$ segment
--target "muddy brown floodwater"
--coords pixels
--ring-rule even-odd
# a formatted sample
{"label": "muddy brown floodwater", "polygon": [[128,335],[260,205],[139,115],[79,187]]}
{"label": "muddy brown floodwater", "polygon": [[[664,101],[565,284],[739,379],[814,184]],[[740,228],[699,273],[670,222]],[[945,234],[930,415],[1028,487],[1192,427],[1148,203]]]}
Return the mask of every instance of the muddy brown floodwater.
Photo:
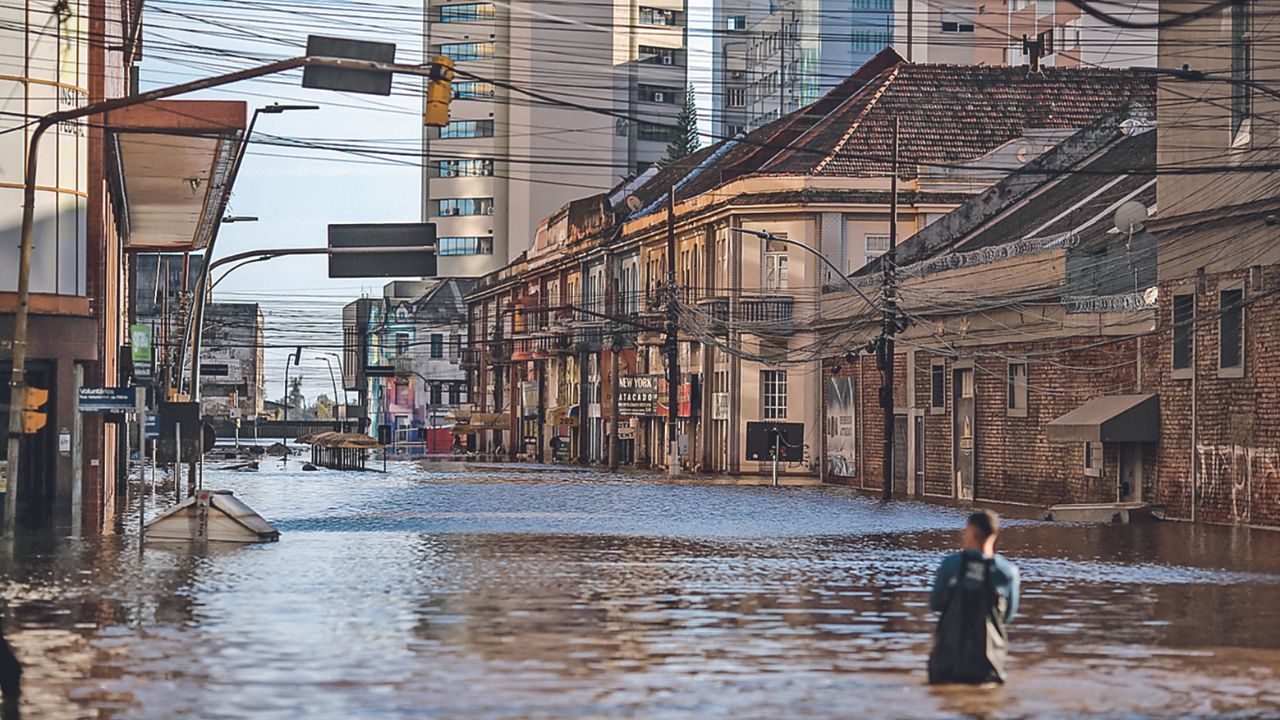
{"label": "muddy brown floodwater", "polygon": [[1280,533],[1168,523],[1125,527],[1086,527],[1009,520],[1001,548],[1022,568],[1023,611],[1011,628],[1010,684],[1000,689],[930,689],[923,681],[932,625],[926,591],[934,566],[955,541],[963,510],[903,501],[886,507],[841,489],[665,484],[641,477],[576,470],[495,468],[463,471],[399,464],[388,473],[299,472],[267,460],[259,473],[206,472],[206,486],[231,489],[281,529],[279,544],[197,551],[159,547],[138,548],[130,525],[123,536],[98,541],[28,540],[0,575],[10,638],[28,666],[24,718],[819,718],[1280,716]]}

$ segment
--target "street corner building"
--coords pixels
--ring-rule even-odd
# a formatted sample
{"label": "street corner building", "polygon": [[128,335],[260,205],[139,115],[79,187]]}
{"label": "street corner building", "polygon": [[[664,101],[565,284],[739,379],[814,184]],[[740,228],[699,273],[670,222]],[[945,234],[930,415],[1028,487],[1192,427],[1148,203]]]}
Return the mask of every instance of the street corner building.
{"label": "street corner building", "polygon": [[[45,426],[22,439],[23,460],[17,482],[20,524],[87,534],[111,530],[123,484],[128,438],[116,416],[80,412],[76,402],[81,388],[129,386],[135,384],[131,327],[137,254],[152,249],[183,253],[205,246],[224,203],[230,161],[245,126],[245,104],[226,101],[163,101],[56,125],[44,134],[38,151],[27,370],[28,386],[48,391]],[[9,404],[24,177],[35,122],[41,115],[125,95],[138,79],[142,34],[141,3],[134,0],[85,0],[58,4],[20,0],[0,6],[0,185],[0,339],[0,403]]]}
{"label": "street corner building", "polygon": [[[1154,82],[1117,70],[913,64],[886,48],[812,105],[624,181],[611,191],[570,202],[540,224],[530,248],[504,269],[484,276],[468,298],[473,406],[491,425],[470,427],[478,447],[507,459],[665,466],[669,415],[674,413],[681,469],[746,475],[771,471],[771,463],[748,451],[749,427],[760,421],[800,428],[784,474],[863,479],[866,464],[862,382],[833,377],[829,366],[863,318],[843,297],[826,295],[887,248],[894,125],[900,126],[899,232],[905,237],[923,230],[1100,118],[1154,108]],[[664,344],[674,320],[679,383],[676,407],[670,407]],[[833,392],[850,410],[829,415]]]}

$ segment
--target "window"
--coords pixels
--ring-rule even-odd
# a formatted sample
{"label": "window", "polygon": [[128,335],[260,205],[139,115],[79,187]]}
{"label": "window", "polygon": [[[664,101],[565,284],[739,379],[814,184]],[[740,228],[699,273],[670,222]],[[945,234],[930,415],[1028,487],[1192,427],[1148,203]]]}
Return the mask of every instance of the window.
{"label": "window", "polygon": [[934,361],[931,366],[930,395],[930,407],[932,412],[939,413],[944,411],[946,403],[946,367],[944,361]]}
{"label": "window", "polygon": [[484,176],[492,176],[494,172],[493,159],[461,159],[457,160],[438,160],[438,175],[442,178]]}
{"label": "window", "polygon": [[878,52],[886,46],[890,44],[888,34],[883,30],[857,29],[851,32],[851,49],[857,53],[873,53]]}
{"label": "window", "polygon": [[1172,370],[1191,370],[1193,358],[1194,332],[1195,298],[1194,294],[1174,294],[1172,305],[1173,338],[1172,357]]}
{"label": "window", "polygon": [[1077,18],[1064,23],[1062,32],[1063,38],[1062,46],[1066,48],[1070,48],[1074,47],[1078,48],[1083,46],[1083,27],[1081,18]]}
{"label": "window", "polygon": [[971,16],[946,12],[941,13],[941,32],[946,33],[974,33],[974,21]]}
{"label": "window", "polygon": [[494,211],[493,197],[484,198],[443,198],[437,201],[437,216],[446,216],[492,215]]}
{"label": "window", "polygon": [[495,88],[491,82],[483,81],[464,81],[451,84],[454,99],[487,99],[495,96]]}
{"label": "window", "polygon": [[675,132],[676,128],[672,126],[640,122],[637,128],[637,135],[640,140],[644,140],[666,142],[670,141]]}
{"label": "window", "polygon": [[1028,370],[1027,363],[1010,361],[1007,367],[1007,412],[1009,416],[1022,417],[1027,416],[1028,402]]}
{"label": "window", "polygon": [[674,66],[679,64],[678,57],[676,49],[655,46],[639,45],[638,52],[640,61],[649,64],[656,64]]}
{"label": "window", "polygon": [[[738,108],[746,107],[747,101],[747,89],[744,87],[729,87],[727,90],[727,103],[729,107]],[[737,134],[737,130],[730,133],[731,136]]]}
{"label": "window", "polygon": [[484,59],[492,58],[495,53],[495,43],[490,41],[480,42],[446,43],[440,45],[438,54],[444,55],[456,61]]}
{"label": "window", "polygon": [[1235,370],[1237,375],[1243,370],[1244,308],[1242,303],[1244,298],[1242,288],[1220,290],[1219,297],[1219,369],[1226,371]]}
{"label": "window", "polygon": [[887,252],[889,248],[889,234],[864,234],[864,242],[865,254],[868,261],[872,259],[880,256]]}
{"label": "window", "polygon": [[746,30],[746,15],[735,15],[726,17],[726,29],[732,31]]}
{"label": "window", "polygon": [[437,252],[438,256],[461,255],[493,255],[493,237],[472,237],[441,237],[437,239]]}
{"label": "window", "polygon": [[458,383],[450,383],[448,390],[448,401],[450,405],[458,405],[461,401],[461,385]]}
{"label": "window", "polygon": [[1248,121],[1252,113],[1253,97],[1252,89],[1248,86],[1252,79],[1252,0],[1237,0],[1231,4],[1231,41],[1232,113],[1231,119],[1232,145],[1246,144],[1250,129]]}
{"label": "window", "polygon": [[494,133],[494,120],[461,120],[450,122],[439,131],[439,139],[471,138],[492,137]]}
{"label": "window", "polygon": [[766,370],[761,372],[762,418],[766,420],[773,419],[785,419],[787,415],[787,371]]}
{"label": "window", "polygon": [[787,235],[783,233],[775,233],[776,240],[772,239],[764,241],[763,270],[763,282],[764,290],[768,292],[776,292],[786,290],[788,286],[788,244],[782,241],[787,239]]}
{"label": "window", "polygon": [[444,357],[444,336],[440,333],[433,333],[430,337],[430,357],[434,359],[439,359]]}
{"label": "window", "polygon": [[409,351],[409,335],[406,333],[396,333],[395,337],[396,349],[396,355],[399,357],[404,357],[408,355]]}
{"label": "window", "polygon": [[440,405],[443,401],[443,391],[442,384],[438,382],[431,383],[429,388],[430,392],[430,397],[429,402],[433,405]]}
{"label": "window", "polygon": [[647,7],[639,7],[639,24],[643,25],[674,26],[678,24],[678,19],[676,11]]}
{"label": "window", "polygon": [[1103,445],[1099,442],[1086,442],[1084,445],[1084,455],[1083,462],[1085,475],[1095,477],[1100,477],[1102,473],[1103,461]]}
{"label": "window", "polygon": [[468,3],[455,5],[447,5],[439,7],[439,21],[443,23],[456,22],[467,22],[493,19],[495,15],[495,5],[491,3]]}
{"label": "window", "polygon": [[[408,383],[397,380],[394,385],[394,404],[403,406],[410,403],[410,387]],[[401,424],[397,418],[397,425]]]}
{"label": "window", "polygon": [[638,87],[638,96],[640,100],[650,102],[672,104],[676,103],[678,96],[682,99],[683,95],[677,88],[640,84]]}

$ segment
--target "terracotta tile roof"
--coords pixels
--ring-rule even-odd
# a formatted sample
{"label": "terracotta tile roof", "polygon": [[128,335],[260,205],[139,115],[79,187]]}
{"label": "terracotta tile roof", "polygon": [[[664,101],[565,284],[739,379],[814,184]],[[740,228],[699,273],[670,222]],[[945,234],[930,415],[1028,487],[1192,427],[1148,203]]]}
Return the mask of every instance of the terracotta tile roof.
{"label": "terracotta tile roof", "polygon": [[[837,105],[824,120],[811,126],[755,172],[762,174],[809,174],[833,176],[870,176],[887,174],[891,155],[893,118],[899,118],[902,177],[916,176],[919,164],[949,164],[972,160],[1035,128],[1081,128],[1130,103],[1154,105],[1154,81],[1127,71],[1091,68],[1045,68],[1038,74],[1025,67],[911,64],[899,61],[879,72],[875,79],[851,92],[847,84],[837,88],[821,102]],[[844,91],[844,98],[830,97]]]}

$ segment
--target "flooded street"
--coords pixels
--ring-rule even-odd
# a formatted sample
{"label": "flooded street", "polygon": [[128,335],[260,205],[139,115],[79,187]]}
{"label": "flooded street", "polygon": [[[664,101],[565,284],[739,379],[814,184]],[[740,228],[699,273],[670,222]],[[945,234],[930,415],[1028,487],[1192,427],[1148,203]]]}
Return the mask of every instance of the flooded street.
{"label": "flooded street", "polygon": [[886,508],[841,488],[666,484],[645,476],[610,476],[587,470],[494,468],[463,473],[398,463],[387,473],[300,472],[267,458],[258,473],[206,472],[206,487],[231,489],[282,531],[280,543],[202,552],[150,547],[140,553],[133,535],[92,542],[27,543],[1,576],[10,639],[28,668],[24,718],[502,718],[913,717],[1248,716],[1280,714],[1280,533],[1168,524],[1123,527],[1075,527],[1009,519],[1000,546],[1023,570],[1024,604],[1011,629],[1010,685],[999,689],[930,689],[923,682],[933,620],[927,610],[927,585],[943,552],[952,549],[965,514],[959,509],[903,501]]}

